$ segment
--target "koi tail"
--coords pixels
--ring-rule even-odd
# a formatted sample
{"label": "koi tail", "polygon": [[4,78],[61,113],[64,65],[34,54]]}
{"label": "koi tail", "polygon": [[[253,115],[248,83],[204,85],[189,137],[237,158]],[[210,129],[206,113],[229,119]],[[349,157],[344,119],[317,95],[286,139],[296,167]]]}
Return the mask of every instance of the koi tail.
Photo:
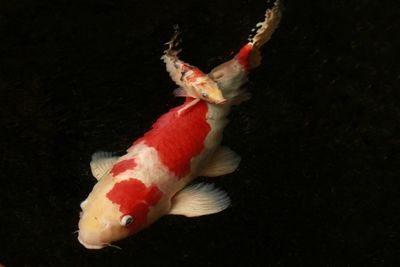
{"label": "koi tail", "polygon": [[180,53],[182,49],[179,49],[178,46],[180,45],[181,41],[180,36],[179,38],[180,32],[179,27],[178,25],[174,25],[174,35],[171,37],[170,41],[165,44],[169,47],[165,50],[164,51],[164,55],[166,55],[176,57]]}
{"label": "koi tail", "polygon": [[249,42],[241,48],[241,50],[236,54],[234,58],[214,68],[209,74],[212,79],[217,82],[226,99],[230,100],[231,104],[235,105],[247,100],[250,98],[250,94],[244,89],[241,87],[247,82],[247,75],[250,70],[259,66],[262,58],[260,51],[260,49],[265,43],[269,41],[272,35],[276,29],[281,19],[281,0],[276,0],[274,6],[266,11],[264,21],[257,24],[256,28],[258,28],[254,35],[249,38]]}
{"label": "koi tail", "polygon": [[166,65],[166,69],[168,72],[171,78],[178,86],[183,87],[184,87],[184,85],[181,80],[182,77],[181,68],[184,63],[178,58],[178,54],[183,50],[178,48],[178,45],[179,47],[181,41],[179,37],[180,33],[179,28],[176,24],[174,27],[174,34],[170,40],[170,41],[166,43],[168,47],[164,52],[163,56],[161,58],[164,62]]}
{"label": "koi tail", "polygon": [[256,26],[257,30],[254,36],[249,38],[249,43],[246,45],[251,47],[251,51],[248,56],[247,64],[249,69],[258,67],[261,63],[262,57],[260,52],[260,48],[269,41],[272,35],[278,26],[282,16],[282,5],[280,0],[276,0],[273,7],[267,10],[265,14],[265,19],[263,22],[259,22]]}

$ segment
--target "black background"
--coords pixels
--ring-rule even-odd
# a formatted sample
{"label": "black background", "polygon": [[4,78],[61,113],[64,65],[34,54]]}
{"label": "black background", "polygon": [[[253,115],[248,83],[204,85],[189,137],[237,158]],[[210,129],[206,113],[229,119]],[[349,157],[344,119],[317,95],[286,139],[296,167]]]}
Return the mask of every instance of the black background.
{"label": "black background", "polygon": [[398,1],[310,1],[286,1],[283,21],[273,38],[263,49],[264,63],[251,74],[247,87],[254,94],[251,100],[234,109],[223,142],[242,156],[240,168],[233,174],[211,180],[230,194],[232,207],[219,214],[192,219],[179,216],[167,216],[139,234],[117,243],[122,249],[87,250],[79,244],[73,231],[77,229],[80,203],[90,191],[95,182],[89,171],[90,155],[97,150],[122,151],[145,132],[160,115],[183,100],[172,97],[173,84],[159,59],[176,23],[183,29],[183,59],[207,71],[226,60],[244,44],[250,31],[271,4],[261,0],[171,1],[104,0],[80,1],[21,1],[0,1],[0,66],[1,118],[0,159],[1,165],[0,190],[0,262],[8,266],[163,266],[194,265],[209,266],[236,263],[261,266],[394,266],[400,252],[400,126],[400,72],[398,52],[400,43],[399,25],[400,5]]}

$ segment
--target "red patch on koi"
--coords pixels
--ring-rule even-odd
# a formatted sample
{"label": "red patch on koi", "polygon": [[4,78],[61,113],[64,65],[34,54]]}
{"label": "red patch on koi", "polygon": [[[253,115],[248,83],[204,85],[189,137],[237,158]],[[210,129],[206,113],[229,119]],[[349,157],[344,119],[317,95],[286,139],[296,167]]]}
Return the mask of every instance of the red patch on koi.
{"label": "red patch on koi", "polygon": [[186,102],[182,105],[170,110],[169,112],[161,116],[154,124],[152,129],[134,143],[137,144],[144,141],[145,144],[156,149],[162,163],[172,172],[180,178],[190,172],[190,163],[191,159],[201,153],[204,148],[204,142],[211,128],[207,121],[206,116],[208,109],[207,102],[201,101],[192,107],[188,111],[178,115],[178,111],[195,99],[187,98]]}
{"label": "red patch on koi", "polygon": [[182,64],[182,66],[181,67],[183,72],[188,71],[190,69],[186,64]]}
{"label": "red patch on koi", "polygon": [[149,206],[153,206],[158,203],[161,198],[163,194],[158,188],[158,187],[154,185],[147,187],[142,182],[137,179],[130,178],[130,179],[121,181],[121,182],[115,184],[113,188],[105,195],[109,200],[115,204],[119,205],[119,209],[124,216],[128,214],[134,217],[134,222],[129,227],[130,232],[135,232],[139,230],[146,224],[147,220],[147,215],[149,211]]}
{"label": "red patch on koi", "polygon": [[246,44],[246,45],[242,47],[237,56],[237,60],[238,62],[246,71],[249,70],[249,57],[252,51],[253,47],[253,45],[251,44]]}
{"label": "red patch on koi", "polygon": [[119,162],[115,164],[111,170],[111,173],[114,177],[126,171],[127,170],[132,170],[137,166],[136,162],[134,158],[126,160],[124,160]]}

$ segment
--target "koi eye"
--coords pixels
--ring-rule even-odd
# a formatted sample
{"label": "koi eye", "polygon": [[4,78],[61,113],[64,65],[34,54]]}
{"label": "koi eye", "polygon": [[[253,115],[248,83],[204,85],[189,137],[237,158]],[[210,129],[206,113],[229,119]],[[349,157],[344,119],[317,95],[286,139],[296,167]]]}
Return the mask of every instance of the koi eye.
{"label": "koi eye", "polygon": [[134,220],[134,218],[130,215],[127,215],[123,216],[120,222],[121,225],[126,227],[127,226],[131,224]]}
{"label": "koi eye", "polygon": [[206,93],[202,93],[202,95],[201,93],[202,97],[208,98],[208,94]]}

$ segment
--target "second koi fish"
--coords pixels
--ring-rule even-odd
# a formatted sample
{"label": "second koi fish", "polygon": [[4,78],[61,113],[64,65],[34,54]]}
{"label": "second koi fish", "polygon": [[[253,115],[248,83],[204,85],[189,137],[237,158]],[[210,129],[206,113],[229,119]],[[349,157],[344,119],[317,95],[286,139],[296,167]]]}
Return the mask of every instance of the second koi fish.
{"label": "second koi fish", "polygon": [[168,49],[164,51],[164,55],[160,58],[166,63],[166,68],[172,79],[179,87],[174,91],[174,95],[180,97],[191,97],[197,99],[201,99],[207,102],[215,104],[224,104],[226,101],[217,83],[213,80],[205,73],[198,68],[187,63],[179,59],[178,54],[182,51],[175,48],[178,44],[178,38],[179,32],[176,30],[174,35],[168,43]]}

